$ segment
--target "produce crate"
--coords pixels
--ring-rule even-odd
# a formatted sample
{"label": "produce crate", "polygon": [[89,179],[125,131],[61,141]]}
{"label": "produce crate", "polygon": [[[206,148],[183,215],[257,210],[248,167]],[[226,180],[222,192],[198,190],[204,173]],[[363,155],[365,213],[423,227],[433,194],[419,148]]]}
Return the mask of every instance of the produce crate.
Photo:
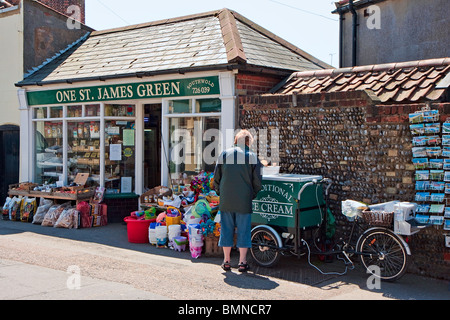
{"label": "produce crate", "polygon": [[28,182],[23,182],[21,183],[9,185],[8,195],[9,194],[10,195],[25,196],[29,194],[31,190],[32,190],[37,186],[39,186],[37,184]]}
{"label": "produce crate", "polygon": [[9,185],[9,189],[17,189],[29,191],[35,188],[39,184],[28,182],[23,182],[21,183]]}
{"label": "produce crate", "polygon": [[65,187],[61,187],[63,188],[57,188],[53,189],[52,196],[52,197],[56,199],[71,200],[76,200],[87,199],[91,197],[95,194],[95,187],[88,188],[84,188],[80,190],[70,190],[72,189]]}
{"label": "produce crate", "polygon": [[31,195],[37,197],[47,197],[53,195],[53,192],[49,191],[51,192],[37,191],[32,190],[28,193]]}
{"label": "produce crate", "polygon": [[223,256],[223,251],[222,247],[218,247],[219,237],[216,236],[212,234],[210,234],[204,238],[204,254],[205,256],[216,257]]}

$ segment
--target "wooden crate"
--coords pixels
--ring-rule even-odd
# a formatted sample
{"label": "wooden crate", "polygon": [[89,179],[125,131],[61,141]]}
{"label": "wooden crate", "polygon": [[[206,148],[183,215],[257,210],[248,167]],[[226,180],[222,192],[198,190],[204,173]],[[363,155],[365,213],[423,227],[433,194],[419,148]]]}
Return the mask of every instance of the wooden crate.
{"label": "wooden crate", "polygon": [[219,238],[212,234],[210,234],[204,238],[204,255],[206,256],[215,257],[219,257],[223,256],[223,248],[218,246]]}
{"label": "wooden crate", "polygon": [[[53,189],[52,198],[56,199],[67,200],[82,200],[91,198],[95,193],[95,187],[88,188],[84,188],[80,190],[72,190],[66,187],[61,187],[63,188],[59,188]],[[66,191],[71,191],[74,193],[64,192]]]}
{"label": "wooden crate", "polygon": [[35,197],[47,197],[52,196],[53,193],[52,192],[36,191],[32,190],[28,193],[31,195]]}

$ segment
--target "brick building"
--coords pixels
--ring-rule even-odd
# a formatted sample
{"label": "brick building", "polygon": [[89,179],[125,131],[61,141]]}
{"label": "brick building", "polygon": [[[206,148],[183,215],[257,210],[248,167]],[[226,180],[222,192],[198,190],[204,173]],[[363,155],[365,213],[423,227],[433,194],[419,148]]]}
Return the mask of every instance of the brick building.
{"label": "brick building", "polygon": [[[9,184],[16,183],[19,179],[20,145],[19,140],[21,123],[20,118],[19,103],[17,97],[17,89],[14,84],[34,69],[45,63],[49,59],[55,57],[60,51],[65,49],[93,30],[81,23],[78,28],[72,29],[67,28],[68,20],[67,10],[61,7],[52,8],[37,1],[27,0],[5,0],[0,2],[0,45],[2,49],[2,59],[0,63],[0,111],[1,115],[0,124],[0,196],[5,199]],[[80,2],[81,8],[80,13],[84,13],[84,2]],[[54,1],[55,5],[63,1]]]}
{"label": "brick building", "polygon": [[[427,106],[439,111],[440,117],[437,121],[442,125],[450,115],[450,102],[449,98],[450,58],[444,58],[379,65],[372,65],[359,67],[300,72],[295,73],[286,81],[277,86],[274,94],[258,95],[241,97],[239,103],[239,119],[241,127],[263,129],[280,128],[280,163],[282,172],[289,173],[321,175],[334,181],[330,191],[330,204],[337,221],[337,231],[342,235],[350,230],[345,218],[341,213],[341,201],[349,199],[374,204],[395,200],[414,202],[416,193],[412,138],[408,115]],[[413,253],[410,271],[428,276],[450,279],[450,248],[445,247],[445,225],[436,225],[410,237],[410,246]],[[450,207],[450,202],[446,194],[445,205]],[[437,215],[444,216],[443,212]]]}
{"label": "brick building", "polygon": [[[188,159],[180,164],[173,160],[176,129],[185,129],[194,134],[203,133],[210,129],[233,133],[237,125],[237,96],[264,93],[295,71],[321,70],[330,66],[280,38],[234,11],[225,9],[115,29],[92,32],[89,36],[19,82],[23,121],[29,124],[26,135],[30,140],[22,139],[24,149],[21,181],[44,183],[43,179],[58,178],[67,184],[72,182],[77,172],[89,172],[91,185],[105,187],[107,191],[108,219],[114,222],[122,221],[133,209],[138,209],[138,198],[145,190],[160,185],[169,185],[183,174],[191,177],[202,170],[213,171],[214,165],[202,159],[202,151],[211,144],[195,136],[192,141],[192,151],[182,155]],[[62,149],[77,150],[91,144],[95,151],[95,160],[85,152],[63,152],[53,159],[54,167],[47,161],[45,148],[36,148],[41,144],[54,145],[61,142],[67,146]],[[101,129],[94,139],[74,139],[75,125],[82,127],[94,126]],[[110,145],[126,138],[126,156],[112,152]],[[217,142],[221,148],[228,148],[235,140],[224,134]],[[63,140],[51,137],[49,128],[62,133]]]}
{"label": "brick building", "polygon": [[49,7],[62,14],[72,16],[74,11],[68,12],[68,8],[71,6],[76,6],[80,9],[79,14],[80,12],[80,22],[84,24],[85,24],[85,0],[39,0],[41,3]]}
{"label": "brick building", "polygon": [[430,59],[450,56],[450,44],[448,40],[448,32],[450,25],[449,5],[447,0],[434,0],[430,1],[414,0],[343,0],[335,2],[337,8],[333,13],[340,16],[340,67],[346,67],[362,65],[368,65]]}

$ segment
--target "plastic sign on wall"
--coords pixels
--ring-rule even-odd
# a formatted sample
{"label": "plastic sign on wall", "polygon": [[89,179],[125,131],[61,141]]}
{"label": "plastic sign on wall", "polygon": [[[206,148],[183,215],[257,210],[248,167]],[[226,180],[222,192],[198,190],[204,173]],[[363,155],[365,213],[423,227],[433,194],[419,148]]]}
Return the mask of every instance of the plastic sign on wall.
{"label": "plastic sign on wall", "polygon": [[220,94],[219,79],[216,75],[212,77],[206,77],[190,79],[184,79],[160,81],[137,83],[77,88],[55,90],[37,91],[27,92],[28,105],[32,106],[41,105],[64,104],[124,100],[132,100],[154,98],[163,98],[189,96],[196,96]]}

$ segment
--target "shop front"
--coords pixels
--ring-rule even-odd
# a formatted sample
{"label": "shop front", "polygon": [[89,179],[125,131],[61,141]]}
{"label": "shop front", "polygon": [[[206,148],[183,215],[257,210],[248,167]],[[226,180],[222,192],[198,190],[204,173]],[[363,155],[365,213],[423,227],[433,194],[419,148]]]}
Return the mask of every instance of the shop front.
{"label": "shop front", "polygon": [[234,132],[238,125],[238,96],[267,93],[295,70],[320,70],[326,67],[324,63],[269,32],[234,11],[224,9],[214,11],[109,30],[96,31],[74,43],[30,72],[17,84],[20,107],[20,182],[32,182],[43,188],[71,187],[81,172],[88,178],[85,186],[104,190],[108,209],[108,221],[118,222],[135,210],[139,209],[139,200],[147,191],[160,186],[170,187],[175,191],[203,172],[213,172],[218,154],[234,143]]}
{"label": "shop front", "polygon": [[170,184],[172,179],[197,175],[200,171],[213,171],[213,163],[204,161],[203,150],[211,144],[211,157],[215,158],[225,142],[205,137],[204,133],[213,129],[217,132],[228,129],[234,130],[234,92],[225,89],[233,87],[230,72],[193,77],[177,77],[145,82],[133,82],[71,87],[67,85],[55,89],[39,90],[21,90],[21,109],[24,133],[29,139],[23,139],[21,180],[44,184],[71,185],[78,173],[89,173],[88,186],[105,187],[106,195],[141,194],[146,190],[157,186]]}

